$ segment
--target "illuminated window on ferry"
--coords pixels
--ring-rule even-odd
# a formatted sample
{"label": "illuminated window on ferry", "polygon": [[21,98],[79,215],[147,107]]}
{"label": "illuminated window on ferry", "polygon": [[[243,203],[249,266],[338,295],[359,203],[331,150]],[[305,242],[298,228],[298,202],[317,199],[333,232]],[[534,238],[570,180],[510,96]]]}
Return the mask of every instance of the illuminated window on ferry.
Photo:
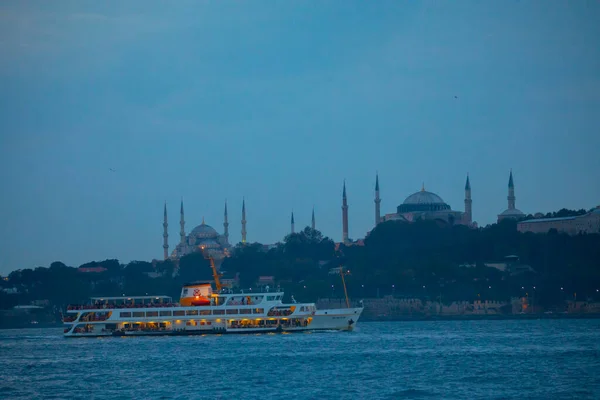
{"label": "illuminated window on ferry", "polygon": [[183,310],[175,310],[177,311],[173,311],[173,316],[183,316],[185,315],[185,311]]}
{"label": "illuminated window on ferry", "polygon": [[160,311],[160,316],[171,316],[172,314],[173,313],[169,310],[170,311]]}
{"label": "illuminated window on ferry", "polygon": [[264,308],[257,308],[253,310],[254,314],[264,314]]}
{"label": "illuminated window on ferry", "polygon": [[131,316],[131,312],[120,312],[120,318],[130,318]]}
{"label": "illuminated window on ferry", "polygon": [[149,311],[147,312],[146,313],[146,317],[158,317],[158,311]]}
{"label": "illuminated window on ferry", "polygon": [[194,316],[198,315],[198,310],[187,310],[186,313],[186,315],[190,316]]}
{"label": "illuminated window on ferry", "polygon": [[200,310],[200,315],[211,315],[211,310]]}

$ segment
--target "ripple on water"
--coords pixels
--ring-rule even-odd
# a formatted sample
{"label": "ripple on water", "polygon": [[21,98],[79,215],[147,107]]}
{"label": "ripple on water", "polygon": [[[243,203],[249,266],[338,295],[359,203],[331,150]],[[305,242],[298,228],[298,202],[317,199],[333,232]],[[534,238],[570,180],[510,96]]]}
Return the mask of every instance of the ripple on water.
{"label": "ripple on water", "polygon": [[126,399],[130,398],[183,399],[279,399],[283,397],[298,399],[317,399],[477,398],[600,398],[600,383],[597,372],[600,365],[600,320],[543,320],[539,321],[458,321],[362,323],[354,333],[343,332],[283,335],[274,334],[177,337],[148,337],[64,339],[60,330],[0,330],[0,398],[62,398]]}

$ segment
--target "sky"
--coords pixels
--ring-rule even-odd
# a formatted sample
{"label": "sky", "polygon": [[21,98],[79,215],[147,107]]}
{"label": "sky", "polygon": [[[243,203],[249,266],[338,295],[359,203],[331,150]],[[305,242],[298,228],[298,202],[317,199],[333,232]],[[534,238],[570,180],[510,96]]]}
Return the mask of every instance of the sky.
{"label": "sky", "polygon": [[0,274],[61,261],[71,266],[114,257],[121,261],[162,259],[163,204],[168,205],[170,251],[178,241],[180,200],[184,198],[187,232],[204,220],[222,233],[224,201],[228,201],[231,242],[240,242],[242,197],[246,201],[248,242],[278,242],[290,231],[290,212],[294,211],[297,229],[309,224],[314,205],[317,229],[336,241],[341,241],[341,195],[344,178],[347,184],[350,238],[362,238],[374,226],[374,174],[379,173],[383,213],[390,213],[422,185],[441,196],[453,209],[463,210],[465,177],[470,174],[474,219],[481,225],[491,224],[506,207],[508,172],[513,169],[517,208],[530,213],[600,206],[600,4],[594,1],[374,1],[126,1],[31,1],[0,2]]}

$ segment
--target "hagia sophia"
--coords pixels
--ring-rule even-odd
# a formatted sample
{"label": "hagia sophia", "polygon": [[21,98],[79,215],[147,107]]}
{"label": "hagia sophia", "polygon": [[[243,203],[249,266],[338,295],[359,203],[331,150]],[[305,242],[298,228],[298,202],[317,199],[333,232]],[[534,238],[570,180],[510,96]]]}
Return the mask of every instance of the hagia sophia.
{"label": "hagia sophia", "polygon": [[[420,220],[432,220],[442,225],[463,225],[477,229],[477,223],[472,221],[472,209],[471,186],[468,174],[465,185],[464,211],[453,210],[439,195],[425,190],[424,184],[421,190],[410,195],[396,208],[396,212],[381,216],[381,203],[378,174],[375,183],[375,220],[374,227],[383,222],[392,221],[410,223]],[[215,229],[203,221],[186,236],[185,229],[184,208],[182,199],[180,211],[180,240],[169,256],[167,208],[165,203],[164,211],[163,254],[164,259],[176,260],[195,251],[202,251],[205,255],[210,256],[219,264],[229,253],[232,246],[229,242],[229,226],[226,202],[224,211],[223,234],[219,234]],[[512,171],[510,171],[508,185],[507,208],[496,217],[498,222],[508,219],[518,220],[517,229],[521,232],[545,233],[552,229],[570,234],[600,232],[600,206],[583,215],[571,217],[555,218],[536,218],[525,220],[526,214],[516,208],[515,188]],[[348,206],[345,180],[342,195],[342,241],[338,244],[350,245],[363,243],[362,239],[352,241],[348,235]],[[246,215],[245,200],[242,200],[241,245],[246,244]],[[291,233],[295,233],[294,224],[294,216],[292,212],[291,219]],[[315,218],[313,210],[311,227],[315,230]]]}

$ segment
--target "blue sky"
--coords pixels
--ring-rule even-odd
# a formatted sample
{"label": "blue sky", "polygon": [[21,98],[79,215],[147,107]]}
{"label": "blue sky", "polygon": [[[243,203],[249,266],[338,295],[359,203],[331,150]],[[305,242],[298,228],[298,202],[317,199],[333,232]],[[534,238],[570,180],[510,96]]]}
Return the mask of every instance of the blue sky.
{"label": "blue sky", "polygon": [[223,203],[228,199],[231,240],[240,241],[241,197],[247,198],[248,240],[273,244],[288,233],[290,212],[294,210],[297,227],[309,224],[314,204],[318,228],[338,242],[341,237],[341,195],[343,178],[347,181],[351,238],[361,238],[374,225],[373,196],[375,172],[379,170],[383,212],[389,213],[409,195],[420,189],[422,183],[456,209],[463,210],[465,174],[471,174],[474,219],[482,225],[494,222],[497,214],[505,209],[509,169],[514,171],[518,207],[526,213],[571,208],[590,208],[600,204],[600,27],[600,3],[591,1],[463,1],[457,2],[349,1],[76,1],[25,1],[0,3],[0,216],[0,273],[62,261],[70,265],[107,258],[148,260],[162,257],[162,203],[168,202],[171,250],[177,240],[179,199],[184,196],[188,231],[203,220],[222,231]]}

